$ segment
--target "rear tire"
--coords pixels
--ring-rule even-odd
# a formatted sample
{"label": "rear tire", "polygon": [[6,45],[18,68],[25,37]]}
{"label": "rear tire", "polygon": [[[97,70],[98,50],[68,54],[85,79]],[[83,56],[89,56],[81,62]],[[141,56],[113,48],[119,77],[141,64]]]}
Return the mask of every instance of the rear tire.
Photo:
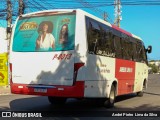
{"label": "rear tire", "polygon": [[67,98],[60,97],[56,97],[48,96],[48,99],[51,104],[58,106],[64,105],[67,99]]}
{"label": "rear tire", "polygon": [[137,91],[137,96],[140,97],[142,97],[144,95],[144,91],[146,88],[146,81],[144,81],[142,91],[138,92]]}
{"label": "rear tire", "polygon": [[139,91],[141,92],[137,92],[137,96],[140,97],[142,97],[144,93],[143,91]]}
{"label": "rear tire", "polygon": [[112,84],[110,94],[108,99],[104,102],[104,106],[108,108],[110,108],[114,106],[116,95],[115,86],[113,85]]}

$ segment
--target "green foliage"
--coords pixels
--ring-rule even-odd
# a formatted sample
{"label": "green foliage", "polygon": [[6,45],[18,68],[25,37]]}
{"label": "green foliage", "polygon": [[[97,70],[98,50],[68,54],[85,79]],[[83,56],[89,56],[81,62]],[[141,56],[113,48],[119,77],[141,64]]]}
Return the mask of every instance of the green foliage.
{"label": "green foliage", "polygon": [[148,66],[152,68],[151,73],[157,73],[159,69],[157,68],[159,67],[154,64],[148,64],[150,65]]}
{"label": "green foliage", "polygon": [[148,62],[155,62],[155,60],[151,60]]}

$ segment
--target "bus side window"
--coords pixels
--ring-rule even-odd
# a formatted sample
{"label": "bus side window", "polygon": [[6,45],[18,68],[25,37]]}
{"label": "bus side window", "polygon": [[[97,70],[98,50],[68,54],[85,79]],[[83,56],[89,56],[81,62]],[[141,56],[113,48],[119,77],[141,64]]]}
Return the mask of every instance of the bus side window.
{"label": "bus side window", "polygon": [[137,61],[140,62],[147,62],[147,60],[144,46],[143,45],[141,42],[137,42]]}
{"label": "bus side window", "polygon": [[109,36],[110,42],[110,52],[113,58],[114,56],[115,58],[115,41],[114,37],[115,37],[112,33],[112,31],[110,31],[109,34],[110,38]]}
{"label": "bus side window", "polygon": [[129,52],[129,59],[133,61],[134,61],[134,46],[133,42],[129,42],[129,48],[128,46],[129,50],[128,48]]}
{"label": "bus side window", "polygon": [[136,48],[137,58],[137,62],[138,62],[142,61],[140,59],[140,53],[141,51],[140,46],[137,42],[136,44]]}
{"label": "bus side window", "polygon": [[99,38],[99,31],[96,24],[97,24],[97,23],[90,20],[87,20],[87,34],[88,48],[88,52],[91,54],[96,54],[97,44],[99,42],[97,42]]}
{"label": "bus side window", "polygon": [[136,43],[134,41],[132,44],[133,52],[132,50],[133,54],[133,61],[137,61],[137,54],[136,47]]}
{"label": "bus side window", "polygon": [[98,23],[99,29],[99,33],[98,31],[99,35],[98,39],[97,43],[98,41],[97,45],[97,49],[96,54],[100,55],[104,55],[103,54],[105,50],[105,40],[106,42],[105,37],[106,33],[104,29],[102,24]]}
{"label": "bus side window", "polygon": [[128,59],[128,49],[127,42],[123,37],[122,40],[122,47],[123,59]]}
{"label": "bus side window", "polygon": [[123,58],[122,49],[122,42],[121,44],[122,41],[120,37],[116,36],[114,38],[115,44],[116,58],[121,58],[119,59]]}
{"label": "bus side window", "polygon": [[115,57],[115,53],[114,42],[114,34],[113,36],[112,31],[108,30],[107,34],[105,35],[107,35],[106,39],[107,37],[106,42],[106,56],[113,57]]}
{"label": "bus side window", "polygon": [[147,55],[146,50],[144,44],[142,44],[142,53],[143,59],[148,65],[147,59]]}
{"label": "bus side window", "polygon": [[98,43],[98,47],[97,54],[100,55],[108,57],[115,57],[115,54],[113,50],[114,42],[113,41],[112,34],[109,28],[106,27],[102,24],[100,24],[100,39],[98,41],[99,45]]}
{"label": "bus side window", "polygon": [[113,42],[112,33],[109,27],[104,25],[105,24],[99,23],[98,23],[100,30],[100,37],[98,41],[99,44],[98,45],[97,54],[100,55],[108,57],[115,57],[115,54],[113,50],[112,51],[113,47],[112,49],[114,43]]}
{"label": "bus side window", "polygon": [[145,53],[145,48],[142,44],[142,53],[141,53],[143,61],[147,63],[145,64],[149,64],[147,62],[146,51]]}
{"label": "bus side window", "polygon": [[123,39],[123,58],[127,60],[133,60],[133,49],[132,42],[129,41],[129,39]]}

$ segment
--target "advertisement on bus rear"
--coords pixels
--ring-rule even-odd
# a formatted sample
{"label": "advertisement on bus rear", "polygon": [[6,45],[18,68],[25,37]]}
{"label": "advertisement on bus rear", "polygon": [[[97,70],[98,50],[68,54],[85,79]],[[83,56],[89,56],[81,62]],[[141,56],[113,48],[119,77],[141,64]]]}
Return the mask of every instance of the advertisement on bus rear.
{"label": "advertisement on bus rear", "polygon": [[25,52],[45,51],[43,52],[50,51],[54,51],[73,50],[74,48],[75,28],[75,14],[66,14],[62,15],[55,15],[27,17],[23,17],[19,19],[16,26],[14,35],[13,42],[12,51]]}

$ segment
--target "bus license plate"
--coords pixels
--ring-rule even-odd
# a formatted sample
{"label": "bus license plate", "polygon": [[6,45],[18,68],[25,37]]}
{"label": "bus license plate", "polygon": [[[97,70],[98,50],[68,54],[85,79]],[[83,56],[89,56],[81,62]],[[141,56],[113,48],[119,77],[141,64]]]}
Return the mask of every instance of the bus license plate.
{"label": "bus license plate", "polygon": [[47,89],[43,88],[34,88],[34,92],[47,93]]}

